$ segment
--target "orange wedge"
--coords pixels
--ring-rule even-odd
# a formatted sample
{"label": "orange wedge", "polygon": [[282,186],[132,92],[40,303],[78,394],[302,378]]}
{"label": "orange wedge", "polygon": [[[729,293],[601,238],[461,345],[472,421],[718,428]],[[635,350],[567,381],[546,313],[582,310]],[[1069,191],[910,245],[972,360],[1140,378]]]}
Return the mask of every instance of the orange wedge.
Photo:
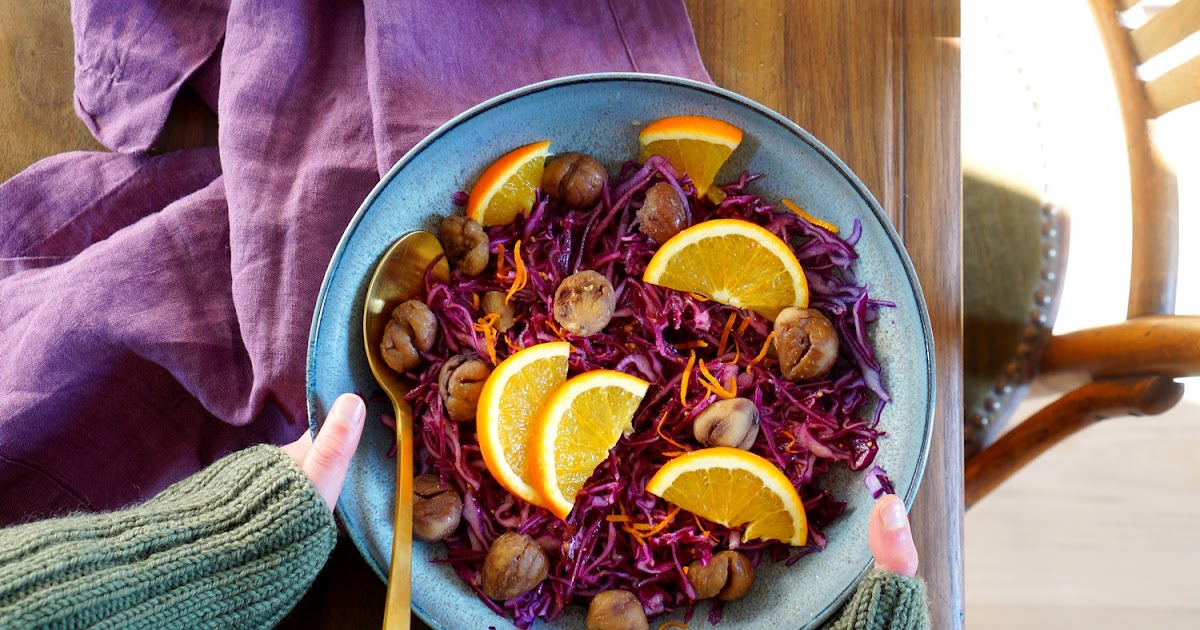
{"label": "orange wedge", "polygon": [[840,228],[836,225],[816,217],[807,212],[788,199],[782,199],[782,204],[794,213],[812,224],[823,228],[835,234],[840,232]]}
{"label": "orange wedge", "polygon": [[550,141],[542,141],[515,149],[494,162],[483,172],[470,191],[466,212],[467,216],[486,226],[511,223],[519,212],[527,214],[534,204],[536,190],[542,179],[545,159],[549,154]]}
{"label": "orange wedge", "polygon": [[808,285],[802,269],[789,246],[769,231],[753,223],[735,219],[719,219],[704,222],[682,231],[663,244],[652,258],[643,275],[644,282],[682,291],[689,291],[735,307],[752,310],[773,321],[781,310],[791,306],[806,307],[808,303]]}
{"label": "orange wedge", "polygon": [[627,435],[633,431],[632,420],[650,384],[641,379],[613,370],[593,370],[572,378],[559,387],[543,404],[531,444],[531,474],[534,486],[545,501],[549,510],[561,519],[565,519],[573,507],[576,495],[623,434]]}
{"label": "orange wedge", "polygon": [[485,464],[493,476],[512,494],[530,503],[544,507],[544,502],[532,484],[529,472],[528,450],[537,415],[545,399],[566,380],[567,360],[572,347],[566,342],[551,342],[531,346],[517,352],[501,362],[486,380],[479,397],[477,415],[477,436]]}
{"label": "orange wedge", "polygon": [[660,155],[666,158],[677,171],[685,172],[690,176],[698,194],[704,196],[722,166],[741,142],[743,135],[741,130],[720,120],[698,116],[674,116],[655,121],[643,129],[639,134],[640,160],[644,163],[651,155]]}
{"label": "orange wedge", "polygon": [[646,487],[647,491],[679,507],[711,521],[733,528],[745,525],[744,541],[759,539],[783,541],[795,546],[804,546],[807,536],[807,522],[803,504],[795,488],[784,474],[769,461],[757,455],[737,448],[717,447],[697,450],[677,457],[666,464],[651,478]]}

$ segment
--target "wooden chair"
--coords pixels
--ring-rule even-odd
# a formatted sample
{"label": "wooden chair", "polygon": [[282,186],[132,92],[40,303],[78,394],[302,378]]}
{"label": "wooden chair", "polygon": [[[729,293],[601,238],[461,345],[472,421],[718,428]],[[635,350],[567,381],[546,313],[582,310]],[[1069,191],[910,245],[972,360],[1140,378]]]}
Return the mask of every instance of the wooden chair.
{"label": "wooden chair", "polygon": [[1200,317],[1174,315],[1179,240],[1177,179],[1156,150],[1151,137],[1150,122],[1167,113],[1200,100],[1200,56],[1192,58],[1154,80],[1142,82],[1136,68],[1200,29],[1200,0],[1183,0],[1156,14],[1143,25],[1129,30],[1122,25],[1120,13],[1138,4],[1140,0],[1089,0],[1111,67],[1118,96],[1128,148],[1132,199],[1132,260],[1127,322],[1058,336],[1030,334],[1039,347],[1024,353],[1035,358],[1037,375],[1072,373],[1084,376],[1088,381],[1039,411],[993,443],[968,456],[965,468],[965,502],[969,507],[1033,459],[1074,432],[1101,419],[1129,415],[1156,415],[1169,409],[1181,399],[1183,388],[1173,378],[1200,375]]}

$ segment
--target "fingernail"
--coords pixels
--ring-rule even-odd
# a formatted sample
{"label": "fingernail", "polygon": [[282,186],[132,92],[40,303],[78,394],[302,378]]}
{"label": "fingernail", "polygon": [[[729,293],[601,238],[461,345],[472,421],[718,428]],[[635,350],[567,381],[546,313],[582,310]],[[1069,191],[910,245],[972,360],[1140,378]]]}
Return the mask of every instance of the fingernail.
{"label": "fingernail", "polygon": [[893,496],[882,508],[881,513],[882,520],[885,530],[890,531],[898,531],[904,529],[908,526],[908,520],[903,502],[897,497]]}
{"label": "fingernail", "polygon": [[353,394],[342,394],[335,402],[330,412],[330,415],[341,415],[346,418],[350,425],[356,427],[360,425],[364,422],[366,414],[366,408],[361,398]]}

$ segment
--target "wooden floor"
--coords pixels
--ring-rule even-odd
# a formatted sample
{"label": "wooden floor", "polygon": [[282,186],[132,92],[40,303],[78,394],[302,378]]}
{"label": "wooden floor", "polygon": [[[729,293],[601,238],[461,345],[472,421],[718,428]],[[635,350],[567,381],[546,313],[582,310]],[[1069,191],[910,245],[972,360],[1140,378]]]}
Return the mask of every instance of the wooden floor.
{"label": "wooden floor", "polygon": [[[965,528],[966,626],[968,630],[1051,629],[1200,628],[1200,545],[1195,544],[1200,526],[1200,383],[1190,384],[1183,403],[1163,417],[1114,419],[1083,431],[1029,466],[967,513]],[[963,11],[964,108],[974,79],[995,82],[986,70],[992,64],[1017,63],[1044,120],[1042,132],[1048,146],[1051,195],[1072,213],[1067,283],[1056,329],[1061,332],[1122,319],[1128,284],[1128,186],[1123,142],[1111,81],[1086,3],[1078,0],[964,0]],[[1181,235],[1200,234],[1200,156],[1193,139],[1200,136],[1200,106],[1162,122],[1158,129],[1179,169],[1181,185]],[[1182,241],[1179,312],[1200,313],[1200,251]],[[997,158],[985,147],[968,148],[969,126],[1004,113],[964,110],[964,168]],[[1020,418],[1054,398],[1048,393],[1018,411]]]}
{"label": "wooden floor", "polygon": [[1194,396],[1164,417],[1118,419],[1086,430],[1037,461],[968,513],[966,523],[966,568],[967,628],[974,630],[1010,628],[1200,628],[1200,601],[1195,592],[1200,583],[1200,546],[1195,544],[1200,515],[1200,400]]}

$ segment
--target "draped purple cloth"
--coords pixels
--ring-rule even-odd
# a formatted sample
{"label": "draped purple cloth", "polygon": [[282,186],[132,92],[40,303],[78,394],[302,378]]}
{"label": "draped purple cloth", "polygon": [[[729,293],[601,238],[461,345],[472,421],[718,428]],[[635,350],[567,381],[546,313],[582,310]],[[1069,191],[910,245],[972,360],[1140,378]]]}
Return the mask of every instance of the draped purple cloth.
{"label": "draped purple cloth", "polygon": [[[532,82],[589,71],[641,71],[707,80],[682,0],[407,1],[197,0],[182,2],[82,0],[72,6],[76,48],[76,111],[109,153],[73,152],[45,159],[0,186],[0,525],[72,511],[114,508],[145,499],[225,454],[253,443],[292,441],[306,426],[304,379],[306,343],[316,297],[329,257],[351,216],[378,179],[403,153],[439,124],[482,100]],[[150,157],[145,153],[164,125],[173,100],[184,83],[191,85],[218,114],[219,146]]]}

